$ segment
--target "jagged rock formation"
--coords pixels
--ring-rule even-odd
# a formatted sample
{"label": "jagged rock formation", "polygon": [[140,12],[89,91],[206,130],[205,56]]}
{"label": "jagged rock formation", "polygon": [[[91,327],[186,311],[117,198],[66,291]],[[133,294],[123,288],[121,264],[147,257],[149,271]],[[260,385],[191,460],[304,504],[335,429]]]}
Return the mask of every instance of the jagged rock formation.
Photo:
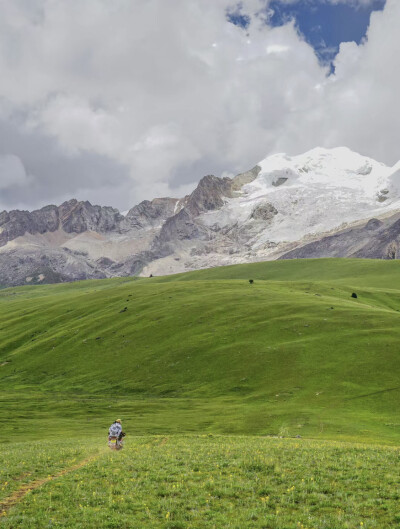
{"label": "jagged rock formation", "polygon": [[202,178],[197,187],[187,199],[185,204],[185,208],[188,213],[195,217],[204,212],[221,208],[224,204],[226,198],[232,198],[232,180],[229,178],[218,178],[212,175],[209,175]]}
{"label": "jagged rock formation", "polygon": [[92,206],[89,201],[83,202],[79,202],[74,199],[61,205],[59,209],[59,223],[58,228],[62,228],[66,233],[82,233],[86,231],[92,231],[103,232],[115,230],[123,220],[123,216],[116,209],[109,207]]}
{"label": "jagged rock formation", "polygon": [[150,227],[155,227],[160,226],[161,223],[175,214],[179,200],[171,198],[158,198],[151,201],[146,200],[135,206],[127,213],[126,219],[131,227],[135,227],[139,229]]}
{"label": "jagged rock formation", "polygon": [[189,241],[196,240],[203,240],[207,239],[208,230],[201,224],[195,221],[187,208],[183,208],[179,213],[169,218],[162,227],[159,235],[155,238],[152,249],[158,257],[170,255],[176,250],[176,246]]}
{"label": "jagged rock formation", "polygon": [[64,203],[59,207],[52,205],[43,208],[32,212],[15,210],[10,212],[3,211],[0,215],[0,246],[4,246],[8,242],[13,240],[28,233],[32,235],[37,234],[51,233],[61,229],[67,233],[82,233],[86,231],[96,231],[101,232],[110,231],[116,228],[125,219],[116,209],[109,207],[92,206],[89,202],[79,202],[74,199]]}
{"label": "jagged rock formation", "polygon": [[59,212],[57,206],[47,206],[39,210],[31,213],[27,211],[19,211],[17,210],[8,212],[4,211],[0,214],[0,246],[3,246],[9,242],[26,233],[31,233],[29,234],[52,232],[58,229],[59,223]]}
{"label": "jagged rock formation", "polygon": [[27,283],[54,282],[93,278],[102,278],[123,275],[134,275],[140,272],[150,258],[146,252],[165,220],[174,214],[174,209],[178,200],[166,198],[143,202],[130,210],[125,218],[118,210],[110,207],[93,206],[88,202],[79,202],[74,199],[64,203],[60,206],[47,206],[34,212],[20,211],[0,212],[0,285],[18,285]]}
{"label": "jagged rock formation", "polygon": [[252,169],[233,178],[219,178],[212,175],[205,176],[191,194],[183,198],[159,198],[136,205],[124,216],[117,209],[71,200],[59,206],[50,205],[34,212],[14,211],[0,213],[0,286],[132,275],[157,275],[226,264],[282,258],[327,257],[366,257],[397,259],[400,255],[400,163],[391,168],[343,148],[330,150],[318,148],[295,158],[280,154],[265,159]]}

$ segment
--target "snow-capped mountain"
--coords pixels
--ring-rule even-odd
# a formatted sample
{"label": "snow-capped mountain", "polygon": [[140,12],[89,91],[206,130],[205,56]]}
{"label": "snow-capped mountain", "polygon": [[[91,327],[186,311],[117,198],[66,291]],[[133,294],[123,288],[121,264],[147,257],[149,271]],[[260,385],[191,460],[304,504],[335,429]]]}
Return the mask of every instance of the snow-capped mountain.
{"label": "snow-capped mountain", "polygon": [[0,213],[0,284],[16,284],[138,274],[157,275],[226,264],[290,257],[327,256],[371,256],[385,258],[397,257],[398,237],[397,222],[400,216],[400,163],[390,167],[344,148],[327,149],[317,148],[293,158],[283,153],[265,158],[252,169],[233,178],[204,177],[192,194],[182,199],[164,198],[143,202],[122,215],[115,209],[72,200],[59,206],[49,206],[33,212],[12,211]]}
{"label": "snow-capped mountain", "polygon": [[266,242],[297,241],[304,237],[329,231],[341,225],[378,215],[400,208],[400,163],[391,168],[353,152],[346,148],[327,149],[317,148],[300,156],[290,157],[284,154],[277,154],[265,159],[258,164],[260,171],[256,179],[242,188],[240,196],[229,200],[220,210],[206,214],[203,220],[209,227],[215,224],[225,226],[237,223],[244,225],[254,218],[253,212],[264,203],[270,204],[277,212],[272,223],[264,228],[255,241],[251,241],[253,248],[259,248]]}

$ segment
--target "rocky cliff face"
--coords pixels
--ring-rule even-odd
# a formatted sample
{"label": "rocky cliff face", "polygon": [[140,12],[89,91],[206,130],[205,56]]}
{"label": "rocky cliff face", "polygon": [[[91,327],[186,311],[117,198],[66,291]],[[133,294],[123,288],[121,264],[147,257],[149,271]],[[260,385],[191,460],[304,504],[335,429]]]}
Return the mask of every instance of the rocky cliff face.
{"label": "rocky cliff face", "polygon": [[193,218],[186,207],[177,214],[169,218],[163,225],[158,236],[154,240],[152,247],[155,257],[164,257],[172,254],[176,251],[177,247],[183,248],[186,243],[193,244],[193,241],[206,240],[208,233],[207,228]]}
{"label": "rocky cliff face", "polygon": [[74,199],[64,203],[58,208],[59,216],[59,223],[58,228],[62,228],[66,233],[81,233],[88,231],[106,232],[118,229],[124,218],[117,209],[109,207],[94,206],[87,201],[83,202],[79,202]]}
{"label": "rocky cliff face", "polygon": [[252,169],[233,178],[219,178],[212,175],[205,176],[191,194],[183,198],[159,198],[136,205],[124,217],[114,208],[94,205],[73,199],[58,206],[50,205],[36,211],[5,211],[0,214],[0,285],[14,285],[132,275],[156,275],[221,265],[281,258],[328,257],[365,257],[395,259],[400,258],[400,163],[391,168],[343,148],[330,150],[316,149],[296,157],[279,154],[265,159]]}
{"label": "rocky cliff face", "polygon": [[92,206],[89,202],[79,202],[74,199],[64,203],[59,207],[51,205],[32,212],[15,210],[9,212],[3,211],[0,215],[0,245],[3,246],[9,242],[28,233],[32,235],[48,233],[54,232],[60,229],[67,233],[74,233],[78,234],[87,231],[105,232],[118,229],[124,218],[116,209],[109,207]]}
{"label": "rocky cliff face", "polygon": [[175,214],[179,200],[172,198],[158,198],[151,201],[146,200],[135,206],[127,213],[126,220],[129,222],[130,226],[140,229],[151,227],[158,227],[169,218]]}
{"label": "rocky cliff face", "polygon": [[226,198],[232,198],[232,180],[229,178],[218,178],[212,175],[209,175],[202,178],[197,187],[187,199],[185,206],[185,208],[189,214],[196,217],[197,216],[204,212],[221,208],[224,204]]}
{"label": "rocky cliff face", "polygon": [[4,246],[8,242],[22,236],[26,233],[30,234],[52,232],[58,229],[59,223],[59,212],[57,206],[47,206],[39,210],[31,212],[14,210],[9,212],[5,211],[0,213],[0,246]]}

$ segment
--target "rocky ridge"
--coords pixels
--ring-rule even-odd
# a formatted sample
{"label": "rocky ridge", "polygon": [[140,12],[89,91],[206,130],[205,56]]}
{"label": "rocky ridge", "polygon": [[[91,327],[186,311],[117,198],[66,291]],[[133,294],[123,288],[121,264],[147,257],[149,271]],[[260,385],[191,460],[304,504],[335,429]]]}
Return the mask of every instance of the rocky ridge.
{"label": "rocky ridge", "polygon": [[364,223],[360,226],[356,226],[342,230],[332,235],[324,237],[318,240],[299,247],[284,254],[280,259],[339,257],[381,259],[398,259],[400,256],[400,213],[396,213],[388,218],[380,219],[373,218]]}
{"label": "rocky ridge", "polygon": [[159,198],[136,205],[124,216],[115,208],[94,205],[73,199],[59,206],[51,205],[35,211],[4,211],[0,213],[0,286],[132,275],[166,274],[213,266],[280,258],[327,257],[353,257],[398,258],[400,243],[400,164],[389,167],[344,148],[328,150],[318,148],[296,157],[280,154],[264,159],[252,169],[233,178],[219,178],[212,175],[204,176],[191,194],[183,198]]}

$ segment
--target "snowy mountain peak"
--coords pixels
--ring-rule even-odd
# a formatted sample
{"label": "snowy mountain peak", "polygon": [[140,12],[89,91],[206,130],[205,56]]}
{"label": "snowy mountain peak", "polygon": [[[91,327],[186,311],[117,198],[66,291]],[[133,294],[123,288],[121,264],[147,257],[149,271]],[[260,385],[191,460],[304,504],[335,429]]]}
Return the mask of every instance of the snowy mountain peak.
{"label": "snowy mountain peak", "polygon": [[[236,223],[243,225],[253,225],[254,236],[251,241],[251,247],[260,248],[273,242],[277,243],[300,240],[304,237],[331,230],[356,221],[382,215],[393,210],[400,209],[400,188],[397,176],[400,164],[390,167],[343,147],[328,149],[318,147],[300,155],[292,156],[282,153],[272,155],[259,162],[260,171],[253,181],[243,186],[240,197],[227,200],[225,204],[219,211],[207,213],[204,217],[204,222],[209,226],[229,227]],[[264,204],[272,207],[277,213],[272,221],[258,232],[254,226],[255,222],[253,212]]]}
{"label": "snowy mountain peak", "polygon": [[279,180],[287,177],[287,184],[291,185],[296,183],[306,185],[320,184],[338,187],[356,187],[363,186],[366,192],[374,193],[384,179],[392,173],[393,169],[372,159],[356,153],[345,147],[340,147],[332,149],[318,147],[303,154],[291,157],[281,153],[266,158],[258,164],[261,168],[260,178],[268,185],[269,183],[276,186]]}

